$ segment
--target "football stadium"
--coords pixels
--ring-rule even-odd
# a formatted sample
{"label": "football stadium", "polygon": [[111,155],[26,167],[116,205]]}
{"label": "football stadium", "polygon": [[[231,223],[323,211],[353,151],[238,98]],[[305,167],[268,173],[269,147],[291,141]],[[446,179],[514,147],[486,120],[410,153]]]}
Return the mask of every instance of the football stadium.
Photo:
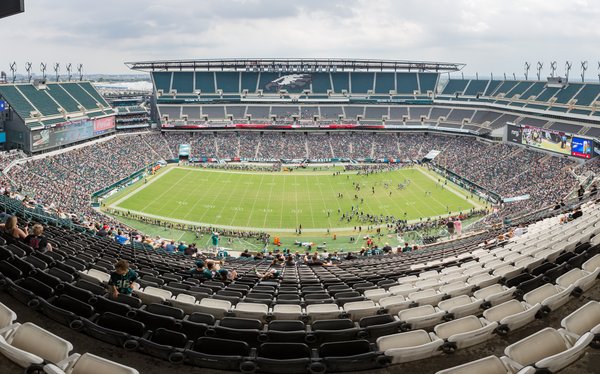
{"label": "football stadium", "polygon": [[[60,76],[58,63],[55,77],[31,74],[18,78],[11,63],[12,79],[4,71],[0,77],[0,214],[0,373],[102,374],[171,373],[386,373],[493,374],[600,373],[600,195],[600,82],[585,79],[586,61],[580,77],[558,74],[555,61],[545,79],[540,62],[536,78],[512,76],[465,76],[466,63],[382,59],[304,57],[300,58],[225,58],[128,60],[124,64],[129,73],[147,77],[148,92],[84,76],[79,65],[79,75]],[[23,0],[0,5],[0,23],[26,16]]]}

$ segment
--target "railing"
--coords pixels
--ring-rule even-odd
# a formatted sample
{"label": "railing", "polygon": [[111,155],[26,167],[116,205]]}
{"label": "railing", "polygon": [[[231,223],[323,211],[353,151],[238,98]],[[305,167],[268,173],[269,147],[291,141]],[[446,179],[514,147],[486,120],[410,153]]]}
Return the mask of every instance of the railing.
{"label": "railing", "polygon": [[138,170],[126,177],[116,182],[109,186],[103,188],[93,193],[92,193],[91,197],[93,201],[99,197],[107,195],[111,191],[132,183],[142,178],[144,174],[148,169],[152,168],[158,164],[156,161],[155,163],[151,163]]}
{"label": "railing", "polygon": [[445,177],[461,187],[462,187],[495,204],[502,201],[502,197],[496,193],[469,180],[459,175],[448,169],[437,164],[431,163],[432,169],[441,175]]}
{"label": "railing", "polygon": [[22,217],[26,220],[34,220],[47,223],[52,223],[58,226],[66,227],[75,231],[84,232],[86,228],[75,224],[70,218],[62,218],[56,214],[46,211],[42,206],[38,205],[34,207],[28,207],[20,200],[16,198],[12,198],[6,195],[0,195],[0,203],[7,214],[16,214]]}

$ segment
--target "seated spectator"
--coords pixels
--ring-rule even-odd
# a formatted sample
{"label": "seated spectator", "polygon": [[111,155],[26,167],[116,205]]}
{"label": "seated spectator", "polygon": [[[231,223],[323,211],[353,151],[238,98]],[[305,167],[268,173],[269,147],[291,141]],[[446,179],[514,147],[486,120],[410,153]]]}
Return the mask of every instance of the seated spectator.
{"label": "seated spectator", "polygon": [[249,258],[253,257],[252,256],[249,252],[247,248],[246,250],[245,250],[241,253],[240,257]]}
{"label": "seated spectator", "polygon": [[195,243],[193,243],[184,249],[184,255],[189,256],[193,256],[197,254],[198,250]]}
{"label": "seated spectator", "polygon": [[280,277],[281,273],[277,270],[272,268],[263,273],[257,272],[259,271],[255,268],[253,269],[256,275],[260,280],[271,279],[277,279]]}
{"label": "seated spectator", "polygon": [[120,244],[122,245],[126,244],[129,240],[126,236],[124,236],[122,231],[120,230],[118,230],[117,234],[115,237],[115,241]]}
{"label": "seated spectator", "polygon": [[295,266],[295,262],[294,257],[290,254],[289,253],[285,260],[285,266],[290,266],[288,267]]}
{"label": "seated spectator", "polygon": [[45,236],[43,236],[43,226],[40,224],[35,224],[32,229],[33,233],[28,235],[25,239],[24,242],[35,250],[43,253],[48,251],[52,251],[52,246],[47,240]]}
{"label": "seated spectator", "polygon": [[213,278],[213,275],[211,271],[207,268],[205,268],[205,261],[201,260],[199,260],[195,262],[196,268],[191,270],[191,272],[192,276],[196,278],[209,280]]}
{"label": "seated spectator", "polygon": [[172,241],[165,246],[165,250],[169,253],[174,253],[176,248],[175,243],[176,242]]}
{"label": "seated spectator", "polygon": [[23,230],[17,226],[18,221],[17,217],[13,215],[9,217],[5,224],[0,224],[0,228],[2,228],[5,237],[10,240],[14,240],[25,239],[28,235],[28,229],[26,225]]}
{"label": "seated spectator", "polygon": [[[213,278],[219,278],[222,282],[231,281],[237,279],[237,272],[234,270],[230,271],[223,269],[218,268],[217,262],[212,261],[208,260],[206,265],[208,270],[212,272]],[[219,265],[223,264],[222,262],[218,262]]]}
{"label": "seated spectator", "polygon": [[581,208],[577,208],[571,215],[571,217],[573,220],[579,218],[583,215]]}
{"label": "seated spectator", "polygon": [[110,273],[110,278],[108,282],[109,295],[112,299],[116,299],[119,294],[131,295],[133,289],[140,287],[134,282],[139,278],[136,272],[129,268],[129,263],[125,260],[119,260],[115,266],[115,271]]}
{"label": "seated spectator", "polygon": [[99,227],[96,233],[97,236],[104,237],[108,236],[108,226],[104,225]]}

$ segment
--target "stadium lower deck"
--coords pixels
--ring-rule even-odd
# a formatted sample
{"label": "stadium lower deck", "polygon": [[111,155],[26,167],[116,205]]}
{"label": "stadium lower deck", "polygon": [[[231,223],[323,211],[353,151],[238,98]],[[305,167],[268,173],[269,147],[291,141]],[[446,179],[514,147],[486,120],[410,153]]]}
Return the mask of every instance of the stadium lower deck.
{"label": "stadium lower deck", "polygon": [[[241,369],[246,372],[353,372],[360,369],[383,374],[405,370],[428,373],[469,362],[472,370],[482,370],[476,360],[486,357],[485,369],[493,373],[515,372],[528,365],[570,373],[595,373],[599,353],[594,335],[600,325],[598,309],[600,262],[600,204],[584,202],[581,217],[565,222],[561,213],[526,225],[526,232],[506,240],[485,240],[490,235],[467,238],[437,246],[424,252],[343,261],[336,266],[325,268],[302,265],[281,268],[282,277],[274,281],[260,281],[252,269],[267,270],[270,261],[229,260],[226,267],[238,269],[239,278],[230,284],[208,281],[200,284],[188,276],[193,260],[122,246],[106,239],[49,225],[46,232],[56,249],[51,256],[33,253],[21,245],[2,245],[0,267],[3,303],[17,313],[14,316],[2,308],[3,324],[29,321],[73,344],[74,351],[91,353],[134,367],[141,373],[190,372],[198,369],[187,365],[177,366],[160,358],[201,366],[207,372],[223,372],[217,368]],[[120,296],[116,303],[107,300],[102,282],[116,257],[127,258],[142,276],[136,297]],[[38,345],[51,344],[56,337],[31,333],[30,340],[37,336],[39,342],[7,339],[18,347],[44,355]],[[55,345],[54,357],[66,356],[72,347]],[[15,364],[2,357],[0,363],[9,373],[18,370]],[[303,328],[279,331],[276,323],[286,323]],[[26,363],[36,359],[15,351]],[[30,328],[16,324],[9,329]]]}

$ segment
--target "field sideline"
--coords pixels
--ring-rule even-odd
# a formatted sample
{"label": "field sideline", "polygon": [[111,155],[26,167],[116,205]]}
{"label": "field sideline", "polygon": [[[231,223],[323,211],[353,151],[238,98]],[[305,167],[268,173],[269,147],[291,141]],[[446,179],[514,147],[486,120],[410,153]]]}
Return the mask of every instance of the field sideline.
{"label": "field sideline", "polygon": [[[428,217],[436,217],[482,207],[478,202],[466,198],[467,193],[454,186],[441,187],[437,182],[436,175],[420,168],[412,168],[373,174],[366,176],[350,172],[334,176],[332,171],[322,172],[301,171],[272,173],[261,173],[206,169],[195,167],[170,167],[149,179],[147,183],[141,182],[106,201],[107,207],[172,222],[249,230],[261,230],[273,233],[294,233],[296,228],[301,225],[304,232],[323,232],[327,230],[352,231],[356,225],[366,227],[374,223],[343,219],[341,215],[350,213],[353,206],[366,214],[377,215],[393,215],[398,219],[413,221]],[[399,185],[407,186],[399,189]]]}

